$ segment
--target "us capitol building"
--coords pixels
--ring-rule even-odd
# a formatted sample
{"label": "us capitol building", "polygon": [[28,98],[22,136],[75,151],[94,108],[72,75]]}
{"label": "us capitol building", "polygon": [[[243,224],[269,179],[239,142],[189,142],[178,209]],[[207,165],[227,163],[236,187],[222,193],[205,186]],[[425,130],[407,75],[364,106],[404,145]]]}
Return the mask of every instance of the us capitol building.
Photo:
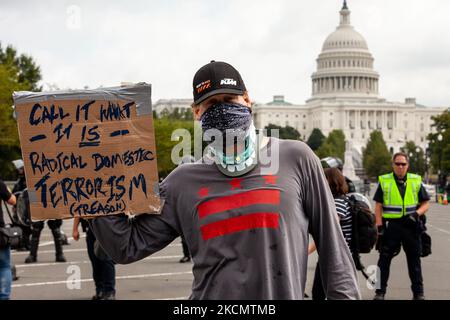
{"label": "us capitol building", "polygon": [[[269,124],[295,127],[299,132],[303,140],[307,140],[314,128],[318,128],[327,136],[332,130],[341,129],[353,147],[353,158],[357,167],[361,166],[362,149],[366,146],[370,133],[374,130],[381,130],[384,138],[391,153],[396,152],[408,141],[412,141],[425,150],[427,146],[427,135],[433,131],[431,117],[442,113],[446,108],[426,107],[416,103],[416,98],[406,98],[404,103],[390,102],[380,97],[378,93],[379,81],[379,74],[373,69],[374,59],[363,36],[354,29],[350,22],[350,13],[345,0],[340,13],[340,23],[334,32],[327,37],[323,45],[322,50],[317,59],[317,71],[312,74],[312,95],[304,105],[292,104],[285,101],[283,96],[279,95],[274,97],[272,102],[264,104],[254,104],[253,111],[256,128],[263,128]],[[153,108],[158,112],[165,108],[169,111],[175,107],[183,109],[190,106],[192,100],[188,99],[158,100]]]}

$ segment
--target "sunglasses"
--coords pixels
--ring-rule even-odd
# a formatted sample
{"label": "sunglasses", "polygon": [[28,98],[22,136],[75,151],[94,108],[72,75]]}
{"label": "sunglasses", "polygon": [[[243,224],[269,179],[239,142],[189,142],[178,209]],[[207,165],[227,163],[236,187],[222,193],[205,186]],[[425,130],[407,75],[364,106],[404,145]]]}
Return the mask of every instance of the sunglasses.
{"label": "sunglasses", "polygon": [[400,166],[404,167],[407,166],[407,163],[395,163],[395,165],[400,167]]}

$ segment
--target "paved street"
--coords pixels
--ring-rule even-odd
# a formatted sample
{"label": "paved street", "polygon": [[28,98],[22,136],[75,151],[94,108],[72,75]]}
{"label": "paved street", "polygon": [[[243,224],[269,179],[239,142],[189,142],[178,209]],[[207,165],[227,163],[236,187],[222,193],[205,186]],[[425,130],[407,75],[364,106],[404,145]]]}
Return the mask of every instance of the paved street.
{"label": "paved street", "polygon": [[[32,264],[23,264],[27,252],[12,252],[12,258],[17,268],[20,280],[13,282],[12,299],[90,299],[94,292],[94,286],[91,276],[91,266],[87,255],[84,237],[78,243],[70,239],[71,245],[64,246],[67,263],[54,263],[54,250],[50,231],[47,226],[43,231],[41,244],[38,257],[38,263]],[[183,256],[179,238],[169,246],[156,254],[141,261],[130,265],[117,265],[117,299],[184,299],[189,296],[192,280],[191,263],[181,264],[177,261]],[[427,299],[450,299],[450,222],[450,206],[440,206],[432,202],[428,217],[428,228],[433,240],[432,255],[421,260],[424,274],[425,291]],[[407,274],[406,259],[403,252],[393,260],[388,290],[386,299],[411,299],[409,278]],[[310,294],[316,259],[314,253],[308,263],[308,272],[307,293]],[[364,299],[371,299],[374,293],[366,285],[365,279],[359,273],[360,287]],[[376,252],[362,257],[363,262],[370,271],[370,265],[375,265],[378,257]],[[81,279],[80,288],[70,288],[71,280],[79,274]],[[72,220],[64,221],[63,228],[67,235],[71,234]]]}

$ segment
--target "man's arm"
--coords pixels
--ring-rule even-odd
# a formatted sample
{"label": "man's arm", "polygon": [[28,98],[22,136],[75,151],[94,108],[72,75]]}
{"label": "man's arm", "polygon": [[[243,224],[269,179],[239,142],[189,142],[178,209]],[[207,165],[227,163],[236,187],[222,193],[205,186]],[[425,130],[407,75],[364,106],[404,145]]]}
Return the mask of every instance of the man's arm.
{"label": "man's arm", "polygon": [[16,199],[15,195],[11,194],[11,196],[6,202],[10,205],[15,205],[16,203]]}
{"label": "man's arm", "polygon": [[319,256],[319,261],[322,280],[325,292],[328,299],[361,299],[358,284],[356,270],[351,254],[342,233],[337,216],[335,204],[329,187],[319,160],[310,150],[308,157],[309,157],[303,167],[304,192],[302,196],[304,209],[310,220],[310,231],[313,237]]}
{"label": "man's arm", "polygon": [[111,216],[92,219],[88,220],[89,226],[94,233],[101,246],[116,263],[125,264],[134,262],[144,258],[162,249],[172,242],[179,234],[158,215],[150,214],[142,214],[133,218],[129,218],[124,215]]}
{"label": "man's arm", "polygon": [[72,236],[76,242],[77,241],[79,240],[79,232],[78,227],[80,222],[80,218],[79,217],[75,217],[73,220],[73,223]]}
{"label": "man's arm", "polygon": [[4,182],[0,180],[0,199],[5,201],[7,204],[14,205],[16,204],[16,199],[15,195],[10,192]]}
{"label": "man's arm", "polygon": [[382,220],[383,204],[379,202],[376,202],[375,205],[375,211],[376,225],[377,227],[382,226]]}
{"label": "man's arm", "polygon": [[429,207],[429,201],[427,200],[428,201],[424,201],[420,203],[418,209],[417,207],[416,211],[419,216],[423,215],[428,211]]}
{"label": "man's arm", "polygon": [[315,251],[316,251],[316,246],[313,240],[309,245],[308,248],[308,255],[309,255]]}
{"label": "man's arm", "polygon": [[418,198],[419,202],[419,204],[416,211],[419,216],[421,216],[425,214],[428,211],[429,207],[429,202],[430,198],[423,185],[424,184],[422,184],[419,190]]}
{"label": "man's arm", "polygon": [[376,225],[377,227],[381,227],[382,225],[382,221],[383,203],[384,199],[383,195],[383,191],[381,187],[381,186],[380,182],[378,185],[375,193],[373,199],[375,202],[375,211]]}
{"label": "man's arm", "polygon": [[89,226],[94,233],[101,246],[116,263],[125,264],[131,263],[139,260],[160,250],[172,242],[180,233],[173,207],[174,200],[170,197],[166,196],[164,181],[160,186],[160,192],[161,198],[165,200],[161,214],[142,214],[132,218],[128,218],[125,214],[103,217],[92,219],[88,219]]}
{"label": "man's arm", "polygon": [[375,215],[377,230],[378,234],[377,235],[376,250],[381,250],[382,245],[383,233],[384,235],[382,216],[383,208],[383,204],[379,202],[375,202]]}

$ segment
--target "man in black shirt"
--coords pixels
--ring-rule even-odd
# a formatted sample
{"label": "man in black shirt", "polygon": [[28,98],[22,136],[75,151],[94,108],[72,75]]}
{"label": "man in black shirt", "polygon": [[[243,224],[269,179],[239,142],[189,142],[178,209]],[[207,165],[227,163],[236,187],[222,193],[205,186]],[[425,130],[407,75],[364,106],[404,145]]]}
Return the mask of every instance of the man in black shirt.
{"label": "man in black shirt", "polygon": [[[10,247],[0,248],[0,300],[8,300],[10,295],[11,289],[11,284],[12,278],[10,262]],[[2,208],[2,201],[6,202],[6,204],[15,205],[16,199],[14,195],[10,193],[7,187],[4,182],[0,179],[0,227],[4,227],[5,225]]]}

